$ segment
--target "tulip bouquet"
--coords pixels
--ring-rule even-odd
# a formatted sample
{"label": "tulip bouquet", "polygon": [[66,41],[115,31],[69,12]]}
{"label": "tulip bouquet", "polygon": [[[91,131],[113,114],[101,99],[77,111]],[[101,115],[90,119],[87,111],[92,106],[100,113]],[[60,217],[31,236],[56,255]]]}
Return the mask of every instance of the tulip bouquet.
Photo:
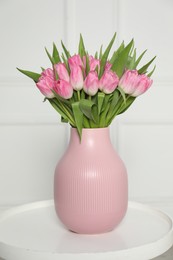
{"label": "tulip bouquet", "polygon": [[82,35],[80,35],[78,54],[71,55],[62,42],[61,43],[64,52],[60,55],[55,44],[53,44],[53,51],[52,55],[46,50],[48,56],[52,64],[52,68],[42,69],[42,73],[37,73],[19,69],[18,70],[34,80],[37,87],[47,100],[61,116],[62,122],[68,122],[72,127],[76,127],[81,138],[83,128],[100,128],[109,126],[114,118],[118,115],[126,111],[138,96],[144,93],[152,84],[151,76],[154,71],[155,67],[151,72],[147,73],[148,68],[155,58],[151,59],[148,63],[138,69],[137,67],[146,51],[136,58],[136,50],[134,47],[134,41],[132,40],[126,46],[123,41],[118,49],[113,52],[112,57],[108,57],[113,44],[115,40],[116,35],[115,33],[104,53],[101,46],[99,53],[97,51],[94,56],[89,55],[85,48]]}

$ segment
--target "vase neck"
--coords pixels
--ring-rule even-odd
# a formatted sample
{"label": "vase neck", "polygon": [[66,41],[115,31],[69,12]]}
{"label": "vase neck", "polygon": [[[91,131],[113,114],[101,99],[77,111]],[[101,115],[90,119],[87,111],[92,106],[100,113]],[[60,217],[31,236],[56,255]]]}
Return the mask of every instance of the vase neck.
{"label": "vase neck", "polygon": [[87,146],[92,147],[94,144],[94,146],[98,144],[98,145],[103,147],[106,144],[111,144],[110,139],[109,127],[105,128],[90,128],[84,129],[82,130],[82,134],[81,141],[79,135],[76,128],[71,128],[70,145],[74,145]]}

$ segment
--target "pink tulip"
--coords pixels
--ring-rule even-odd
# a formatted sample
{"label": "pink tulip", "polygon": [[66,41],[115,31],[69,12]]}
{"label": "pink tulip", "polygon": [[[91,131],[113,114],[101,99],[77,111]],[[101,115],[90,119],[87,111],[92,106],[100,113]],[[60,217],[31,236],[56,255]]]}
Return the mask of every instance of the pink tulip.
{"label": "pink tulip", "polygon": [[138,75],[139,81],[137,85],[135,90],[132,95],[133,96],[135,97],[140,95],[147,91],[150,86],[152,85],[153,81],[154,80],[152,80],[144,74],[140,75]]}
{"label": "pink tulip", "polygon": [[59,79],[65,80],[65,81],[69,82],[69,76],[68,72],[64,63],[57,63],[59,64],[55,64],[54,66],[57,73],[59,77]]}
{"label": "pink tulip", "polygon": [[45,69],[41,74],[42,76],[41,75],[42,78],[47,77],[51,77],[49,78],[54,79],[54,73],[52,69],[48,68],[49,69]]}
{"label": "pink tulip", "polygon": [[70,82],[73,88],[73,89],[77,90],[81,90],[83,87],[83,75],[81,67],[77,66],[73,66],[73,67],[70,74]]}
{"label": "pink tulip", "polygon": [[145,75],[144,74],[142,75],[138,74],[137,70],[126,70],[126,71],[122,77],[121,78],[119,83],[119,87],[121,87],[124,91],[126,94],[130,94],[131,96],[135,96],[135,97],[142,94],[151,86],[153,81]]}
{"label": "pink tulip", "polygon": [[131,94],[132,96],[132,94],[135,90],[139,80],[138,75],[138,74],[137,70],[126,70],[122,77],[121,78],[119,83],[119,87],[123,89],[126,94]]}
{"label": "pink tulip", "polygon": [[110,94],[111,93],[117,88],[119,80],[118,76],[113,71],[109,70],[105,71],[101,78],[99,82],[99,89],[102,91],[106,94]]}
{"label": "pink tulip", "polygon": [[112,64],[107,61],[105,66],[105,70],[110,70],[112,66]]}
{"label": "pink tulip", "polygon": [[65,99],[68,99],[72,97],[73,93],[73,89],[70,83],[62,79],[58,80],[55,83],[54,90],[57,94]]}
{"label": "pink tulip", "polygon": [[93,56],[89,56],[89,59],[90,71],[94,71],[98,65],[98,71],[100,68],[100,60],[99,59],[95,59]]}
{"label": "pink tulip", "polygon": [[80,55],[75,55],[73,56],[68,59],[68,63],[70,67],[70,69],[71,71],[73,67],[76,66],[80,66],[82,69],[83,67],[84,66],[81,58]]}
{"label": "pink tulip", "polygon": [[99,82],[97,73],[94,71],[93,71],[89,72],[89,73],[85,79],[84,83],[84,87],[83,88],[86,93],[91,96],[95,95],[97,93],[99,86]]}
{"label": "pink tulip", "polygon": [[52,91],[53,87],[54,89],[54,83],[55,83],[53,79],[47,76],[41,76],[38,82],[39,83],[36,83],[37,86],[40,91],[45,97],[49,98],[53,98],[54,96],[53,92]]}

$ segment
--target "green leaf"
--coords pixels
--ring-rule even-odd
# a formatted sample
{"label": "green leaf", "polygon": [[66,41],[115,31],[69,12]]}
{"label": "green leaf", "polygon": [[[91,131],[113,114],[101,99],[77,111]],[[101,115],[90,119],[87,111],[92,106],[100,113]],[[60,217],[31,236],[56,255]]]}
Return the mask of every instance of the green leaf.
{"label": "green leaf", "polygon": [[104,70],[108,57],[109,53],[114,42],[116,37],[116,32],[113,37],[105,51],[103,55],[102,56],[100,63],[100,67],[99,80],[103,74]]}
{"label": "green leaf", "polygon": [[131,70],[135,69],[136,53],[136,49],[134,49],[134,52],[132,57],[129,57],[128,64],[127,63],[127,68]]}
{"label": "green leaf", "polygon": [[72,109],[71,109],[64,103],[55,97],[56,98],[50,99],[49,98],[49,102],[54,104],[54,106],[55,110],[57,106],[59,110],[59,111],[57,110],[65,120],[66,118],[72,126],[75,126],[75,123],[72,111]]}
{"label": "green leaf", "polygon": [[29,77],[35,81],[37,83],[41,75],[42,74],[40,74],[33,72],[24,70],[17,68],[20,72]]}
{"label": "green leaf", "polygon": [[111,114],[112,112],[112,110],[113,112],[118,102],[120,95],[119,96],[119,91],[115,90],[113,96],[113,98],[111,102],[110,109],[109,110]]}
{"label": "green leaf", "polygon": [[126,104],[123,104],[121,108],[119,109],[117,114],[122,114],[123,113],[129,108],[136,98],[136,97],[129,96],[126,101]]}
{"label": "green leaf", "polygon": [[81,91],[81,99],[85,99],[85,93],[83,89]]}
{"label": "green leaf", "polygon": [[146,64],[144,66],[138,70],[139,75],[140,74],[142,74],[146,73],[147,70],[150,65],[154,60],[156,57],[156,56],[153,58]]}
{"label": "green leaf", "polygon": [[83,116],[83,128],[90,128],[90,125],[89,120],[84,114]]}
{"label": "green leaf", "polygon": [[65,123],[69,123],[67,122],[69,121],[61,116],[61,122]]}
{"label": "green leaf", "polygon": [[100,122],[99,123],[100,127],[107,127],[108,126],[107,123],[107,114],[110,108],[110,103],[107,103],[107,105],[103,111],[100,116]]}
{"label": "green leaf", "polygon": [[53,98],[54,99],[48,99],[47,97],[47,99],[54,108],[61,116],[62,117],[66,120],[69,121],[68,117],[64,112],[59,102]]}
{"label": "green leaf", "polygon": [[87,76],[90,70],[89,60],[89,56],[87,52],[86,55],[86,76]]}
{"label": "green leaf", "polygon": [[98,108],[95,103],[92,108],[92,112],[93,120],[90,120],[91,129],[92,128],[98,128],[99,121]]}
{"label": "green leaf", "polygon": [[67,59],[71,57],[70,53],[66,48],[63,42],[61,40],[61,44],[65,54],[67,58]]}
{"label": "green leaf", "polygon": [[98,110],[96,105],[93,101],[85,99],[81,99],[79,103],[79,106],[84,115],[88,118],[92,120],[96,123],[98,123]]}
{"label": "green leaf", "polygon": [[89,99],[94,103],[97,105],[97,94],[93,95],[95,96],[90,96]]}
{"label": "green leaf", "polygon": [[52,91],[56,98],[60,101],[65,104],[70,108],[71,108],[71,104],[69,100],[65,99],[57,94],[57,92],[55,92],[52,88]]}
{"label": "green leaf", "polygon": [[154,71],[155,71],[156,65],[155,65],[153,69],[153,70],[146,76],[151,77]]}
{"label": "green leaf", "polygon": [[121,77],[123,73],[126,66],[126,64],[128,60],[129,53],[133,45],[133,38],[130,43],[122,50],[118,57],[115,61],[113,65],[112,66],[111,70],[112,70],[120,77]]}
{"label": "green leaf", "polygon": [[106,108],[108,104],[108,103],[110,100],[110,95],[106,94],[108,95],[105,95],[103,103],[101,110],[102,113]]}
{"label": "green leaf", "polygon": [[69,65],[66,58],[65,59],[64,53],[62,53],[62,57],[63,61],[64,62],[67,69],[70,74],[70,70]]}
{"label": "green leaf", "polygon": [[59,53],[55,44],[54,42],[53,44],[53,54],[52,55],[54,60],[56,64],[60,62],[61,62],[61,60],[59,54]]}
{"label": "green leaf", "polygon": [[102,56],[102,51],[103,45],[101,45],[99,55],[99,60],[101,60]]}
{"label": "green leaf", "polygon": [[95,59],[98,59],[98,52],[96,51],[94,58],[95,56]]}
{"label": "green leaf", "polygon": [[115,90],[113,94],[113,98],[111,102],[107,117],[107,124],[112,117],[115,111],[115,109],[119,100],[120,97],[119,92],[120,91]]}
{"label": "green leaf", "polygon": [[74,101],[78,101],[78,95],[76,90],[74,90],[73,93]]}
{"label": "green leaf", "polygon": [[45,50],[52,64],[52,66],[57,63],[55,61],[54,59],[50,54],[47,49],[46,47]]}
{"label": "green leaf", "polygon": [[104,100],[105,94],[102,92],[98,92],[97,99],[98,97],[98,114],[102,113],[101,112],[102,107]]}
{"label": "green leaf", "polygon": [[136,61],[134,67],[135,65],[135,69],[137,67],[142,58],[146,52],[148,50],[145,50],[138,58]]}
{"label": "green leaf", "polygon": [[122,90],[119,86],[117,89],[120,93],[123,99],[124,103],[125,105],[126,103],[126,99],[125,92],[123,90],[123,88]]}
{"label": "green leaf", "polygon": [[82,134],[83,118],[83,114],[80,108],[79,103],[80,102],[76,102],[72,104],[73,113],[74,115],[76,125],[79,135],[81,141]]}
{"label": "green leaf", "polygon": [[97,65],[95,69],[95,70],[98,76],[99,70],[99,66]]}
{"label": "green leaf", "polygon": [[124,104],[125,106],[124,101],[121,95],[120,95],[117,103],[113,111],[112,110],[112,115],[108,117],[110,118],[107,117],[107,125],[111,125],[110,124],[115,117],[118,113],[119,110],[122,105],[124,106]]}
{"label": "green leaf", "polygon": [[80,34],[80,38],[79,42],[78,53],[79,54],[82,59],[84,55],[85,57],[86,53],[86,52],[83,39],[82,34]]}
{"label": "green leaf", "polygon": [[41,67],[42,72],[46,69],[42,67]]}
{"label": "green leaf", "polygon": [[129,56],[133,56],[132,55],[134,48],[134,40],[131,48],[131,49],[129,53]]}
{"label": "green leaf", "polygon": [[118,57],[120,53],[121,53],[124,48],[124,40],[119,47],[113,54],[110,60],[110,63],[113,64],[114,64],[114,63]]}

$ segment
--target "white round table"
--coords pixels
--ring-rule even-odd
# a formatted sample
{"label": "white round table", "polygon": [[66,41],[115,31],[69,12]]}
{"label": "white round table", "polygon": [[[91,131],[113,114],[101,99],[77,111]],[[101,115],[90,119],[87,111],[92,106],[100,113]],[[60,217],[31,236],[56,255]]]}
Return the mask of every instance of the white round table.
{"label": "white round table", "polygon": [[24,205],[10,209],[0,215],[0,257],[9,260],[96,260],[148,260],[160,255],[169,249],[173,243],[173,233],[172,220],[164,213],[151,207],[135,202],[129,202],[126,216],[119,226],[111,232],[97,235],[81,235],[68,231],[59,221],[56,216],[54,209],[53,201],[42,201]]}

